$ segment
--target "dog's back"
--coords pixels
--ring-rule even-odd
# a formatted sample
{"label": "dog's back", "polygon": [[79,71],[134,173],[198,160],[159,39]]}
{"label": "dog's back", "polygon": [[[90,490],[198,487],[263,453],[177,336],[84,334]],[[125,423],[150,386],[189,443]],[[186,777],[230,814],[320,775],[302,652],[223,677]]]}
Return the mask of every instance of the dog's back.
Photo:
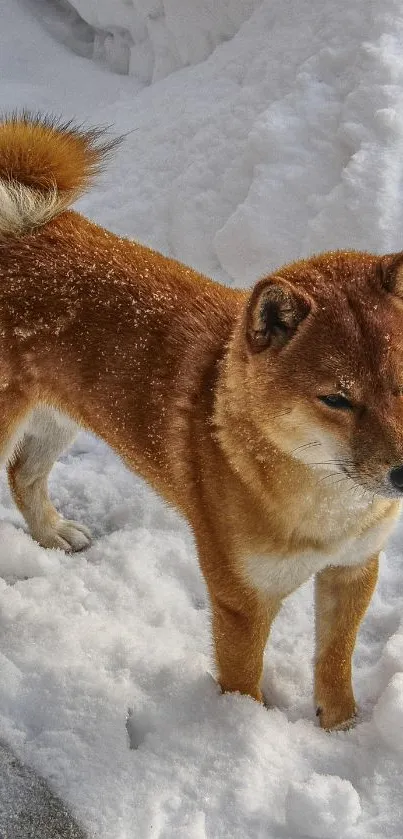
{"label": "dog's back", "polygon": [[[43,402],[71,415],[78,423],[101,435],[135,468],[152,481],[168,497],[180,503],[179,490],[173,488],[177,446],[181,446],[181,457],[185,456],[184,436],[188,431],[180,416],[188,416],[200,392],[213,394],[206,385],[209,377],[213,380],[217,364],[245,295],[222,287],[194,271],[143,246],[116,237],[67,208],[98,171],[114,144],[105,140],[99,131],[83,133],[69,126],[27,117],[12,117],[0,127],[0,321],[2,325],[1,374],[4,399],[12,395],[14,421],[17,429],[33,406]],[[14,441],[16,429],[7,434]]]}

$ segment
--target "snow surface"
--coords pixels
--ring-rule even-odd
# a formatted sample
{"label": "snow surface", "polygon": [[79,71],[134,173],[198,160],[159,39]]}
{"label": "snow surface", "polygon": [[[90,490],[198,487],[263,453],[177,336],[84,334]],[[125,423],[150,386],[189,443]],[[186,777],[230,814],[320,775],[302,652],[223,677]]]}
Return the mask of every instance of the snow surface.
{"label": "snow surface", "polygon": [[313,773],[310,777],[302,781],[291,782],[287,795],[285,805],[287,826],[298,836],[305,835],[319,839],[337,839],[345,834],[346,830],[356,823],[361,814],[360,800],[357,792],[350,782],[339,777],[335,777]]}
{"label": "snow surface", "polygon": [[67,41],[76,52],[104,63],[115,72],[137,76],[143,83],[155,82],[181,67],[202,61],[222,42],[232,37],[260,4],[261,0],[222,0],[218,3],[209,0],[116,0],[60,0],[40,0],[40,12],[41,18],[60,41]]}
{"label": "snow surface", "polygon": [[[188,528],[98,441],[83,434],[52,472],[51,491],[62,512],[91,526],[97,539],[87,552],[73,556],[41,549],[26,533],[2,477],[0,485],[0,596],[1,632],[0,733],[24,762],[42,774],[89,832],[102,839],[292,839],[300,835],[357,839],[399,838],[402,834],[403,792],[401,778],[403,698],[403,625],[402,526],[395,532],[383,561],[380,581],[361,632],[355,659],[355,685],[362,712],[355,730],[328,735],[317,727],[312,702],[313,607],[311,583],[287,600],[274,628],[265,663],[264,688],[274,707],[268,711],[247,698],[220,695],[213,680],[208,602]],[[244,286],[281,262],[328,247],[364,247],[378,252],[402,247],[403,83],[403,18],[398,0],[271,0],[248,6],[249,20],[236,22],[237,34],[223,44],[221,28],[214,32],[210,57],[194,54],[197,65],[185,67],[150,85],[146,55],[139,62],[141,72],[120,76],[90,58],[92,33],[67,6],[47,0],[2,0],[0,36],[1,109],[25,106],[111,125],[126,138],[104,179],[79,205],[91,218],[175,256],[224,281]],[[187,44],[200,41],[193,28],[202,0],[164,2]],[[81,15],[97,10],[115,26],[141,4],[85,3]]]}

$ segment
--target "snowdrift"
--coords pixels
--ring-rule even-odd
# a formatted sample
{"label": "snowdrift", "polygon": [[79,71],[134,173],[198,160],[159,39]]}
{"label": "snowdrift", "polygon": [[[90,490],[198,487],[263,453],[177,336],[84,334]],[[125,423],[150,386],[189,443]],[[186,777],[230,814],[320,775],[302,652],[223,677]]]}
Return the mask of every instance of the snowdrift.
{"label": "snowdrift", "polygon": [[63,39],[68,39],[70,47],[79,53],[104,63],[114,72],[133,75],[146,83],[155,82],[182,67],[200,62],[207,58],[217,45],[231,38],[259,5],[262,0],[226,0],[216,3],[205,0],[101,0],[53,0],[45,0],[48,7],[46,16],[49,25]]}

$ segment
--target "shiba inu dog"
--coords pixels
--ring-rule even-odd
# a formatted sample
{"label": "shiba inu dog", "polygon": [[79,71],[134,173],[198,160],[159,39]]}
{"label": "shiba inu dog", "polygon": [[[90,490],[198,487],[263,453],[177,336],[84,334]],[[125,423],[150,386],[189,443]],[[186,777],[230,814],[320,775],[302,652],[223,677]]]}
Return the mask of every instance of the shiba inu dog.
{"label": "shiba inu dog", "polygon": [[90,535],[84,525],[62,519],[49,500],[46,481],[53,462],[81,426],[100,436],[190,521],[210,598],[218,680],[224,691],[239,691],[260,701],[263,655],[270,628],[284,598],[312,575],[316,574],[316,625],[315,700],[323,728],[347,727],[355,713],[350,664],[357,631],[376,583],[379,555],[398,516],[403,489],[403,256],[334,251],[291,264],[258,281],[252,291],[234,290],[220,285],[173,260],[110,233],[68,208],[98,169],[111,147],[100,135],[24,114],[14,115],[0,124],[0,377],[1,455],[8,468],[11,490],[35,540],[45,547],[79,550],[89,545]]}

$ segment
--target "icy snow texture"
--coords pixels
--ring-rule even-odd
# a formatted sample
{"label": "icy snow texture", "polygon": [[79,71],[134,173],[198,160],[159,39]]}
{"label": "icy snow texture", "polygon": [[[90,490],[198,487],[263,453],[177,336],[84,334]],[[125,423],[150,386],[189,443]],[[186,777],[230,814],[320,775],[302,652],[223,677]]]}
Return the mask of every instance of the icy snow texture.
{"label": "icy snow texture", "polygon": [[338,839],[343,836],[348,829],[356,823],[361,813],[361,808],[358,794],[350,782],[337,776],[321,775],[315,773],[307,780],[291,783],[286,798],[285,807],[287,827],[298,836],[305,836],[317,839]]}
{"label": "icy snow texture", "polygon": [[222,42],[232,37],[260,4],[262,0],[222,0],[215,2],[206,0],[113,0],[40,0],[46,11],[41,10],[49,27],[62,40],[68,40],[70,46],[78,53],[105,63],[112,70],[118,73],[135,75],[141,82],[150,83],[163,78],[181,67],[203,61]]}
{"label": "icy snow texture", "polygon": [[[330,735],[317,728],[312,705],[312,586],[306,586],[287,601],[275,625],[265,662],[264,691],[275,707],[270,711],[245,698],[219,695],[212,678],[209,608],[191,537],[183,523],[142,485],[102,444],[83,435],[52,472],[51,489],[57,505],[67,517],[80,519],[94,530],[97,542],[85,553],[71,557],[42,549],[26,535],[2,477],[0,488],[1,733],[25,763],[35,766],[69,805],[79,820],[101,839],[294,839],[305,827],[290,828],[289,784],[303,785],[313,774],[349,781],[361,801],[362,815],[354,824],[349,786],[350,818],[342,839],[400,839],[402,806],[401,757],[384,739],[389,717],[400,708],[403,688],[398,678],[374,722],[372,710],[395,674],[403,672],[402,526],[398,529],[382,562],[381,579],[360,636],[356,657],[355,685],[362,712],[356,730]],[[93,123],[113,123],[126,140],[99,186],[79,203],[80,209],[102,224],[157,247],[225,281],[247,285],[256,275],[317,248],[356,246],[380,251],[402,247],[403,83],[403,20],[398,0],[265,0],[227,43],[195,67],[187,67],[148,87],[140,76],[117,75],[86,57],[93,33],[68,10],[47,0],[2,0],[0,36],[0,109],[22,106],[54,111]],[[70,51],[80,32],[82,56]],[[140,65],[146,82],[148,57]],[[185,37],[193,38],[192,24],[186,27]],[[326,810],[318,805],[318,821]]]}
{"label": "icy snow texture", "polygon": [[390,748],[403,754],[403,671],[395,674],[378,701],[374,709],[374,722],[381,735]]}

